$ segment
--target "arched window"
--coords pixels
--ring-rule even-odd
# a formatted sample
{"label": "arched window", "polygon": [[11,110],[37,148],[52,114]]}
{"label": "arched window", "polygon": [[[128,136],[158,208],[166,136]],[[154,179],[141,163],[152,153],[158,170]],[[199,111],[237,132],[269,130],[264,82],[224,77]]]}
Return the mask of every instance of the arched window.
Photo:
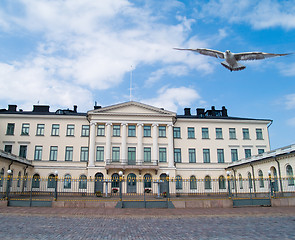
{"label": "arched window", "polygon": [[191,176],[190,179],[190,189],[192,190],[197,189],[197,181],[195,176]]}
{"label": "arched window", "polygon": [[208,175],[204,177],[206,178],[204,179],[205,183],[205,189],[211,189],[211,177]]}
{"label": "arched window", "polygon": [[4,168],[2,168],[0,172],[0,187],[3,187],[4,177]]}
{"label": "arched window", "polygon": [[112,175],[112,185],[111,183],[112,187],[113,188],[119,188],[119,174],[115,173]]}
{"label": "arched window", "polygon": [[17,179],[17,187],[20,187],[21,183],[21,172],[19,171]]}
{"label": "arched window", "polygon": [[243,179],[241,174],[239,174],[239,183],[240,189],[243,189]]}
{"label": "arched window", "polygon": [[264,184],[263,173],[260,169],[258,172],[259,180],[259,184],[260,188],[264,188]]}
{"label": "arched window", "polygon": [[177,175],[175,179],[176,183],[176,190],[181,190],[182,188],[182,177],[178,175]]}
{"label": "arched window", "polygon": [[253,186],[252,181],[252,177],[250,172],[248,172],[248,176],[249,188],[252,188]]}
{"label": "arched window", "polygon": [[50,174],[48,177],[48,181],[47,186],[49,188],[55,188],[55,175],[54,174]]}
{"label": "arched window", "polygon": [[66,189],[70,189],[71,187],[71,175],[67,174],[66,174],[64,178],[64,188]]}
{"label": "arched window", "polygon": [[144,188],[151,188],[151,186],[152,178],[150,174],[145,174],[144,177]]}
{"label": "arched window", "polygon": [[39,174],[35,174],[33,175],[32,184],[32,188],[39,188],[40,186],[40,175]]}
{"label": "arched window", "polygon": [[226,189],[226,185],[225,178],[222,174],[219,178],[219,189]]}
{"label": "arched window", "polygon": [[81,175],[79,178],[79,189],[87,189],[87,179],[86,175]]}
{"label": "arched window", "polygon": [[294,186],[294,182],[293,171],[292,167],[289,165],[287,165],[286,169],[286,173],[288,180],[288,186]]}

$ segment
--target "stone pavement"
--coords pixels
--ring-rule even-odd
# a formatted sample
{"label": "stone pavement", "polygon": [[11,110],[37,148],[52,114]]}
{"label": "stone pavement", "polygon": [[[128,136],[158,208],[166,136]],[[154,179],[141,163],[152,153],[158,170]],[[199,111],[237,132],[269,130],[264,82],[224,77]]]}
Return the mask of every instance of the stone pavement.
{"label": "stone pavement", "polygon": [[225,208],[191,209],[130,209],[58,208],[39,208],[9,207],[0,207],[0,233],[1,239],[69,239],[73,240],[78,239],[295,239],[295,207],[278,208],[272,207]]}

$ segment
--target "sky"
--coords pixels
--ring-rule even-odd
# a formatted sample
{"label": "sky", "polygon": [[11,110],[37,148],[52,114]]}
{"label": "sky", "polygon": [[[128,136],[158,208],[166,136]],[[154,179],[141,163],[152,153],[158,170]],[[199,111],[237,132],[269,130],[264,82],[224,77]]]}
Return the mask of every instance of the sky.
{"label": "sky", "polygon": [[172,48],[207,48],[222,51],[240,52],[259,51],[274,53],[295,53],[295,1],[273,0],[201,0],[195,1],[157,0],[0,0],[0,108],[7,108],[7,104],[17,104],[22,110],[32,110],[32,106],[37,104],[50,105],[50,110],[65,109],[78,105],[78,112],[85,112],[92,109],[95,102],[102,107],[133,100],[183,114],[183,108],[192,108],[192,114],[196,114],[196,108],[227,107],[229,116],[274,120],[269,130],[271,148],[274,149],[295,143],[295,54],[287,56],[263,60],[242,62],[246,67],[244,71],[231,72],[220,64],[221,60],[189,51],[177,51]]}

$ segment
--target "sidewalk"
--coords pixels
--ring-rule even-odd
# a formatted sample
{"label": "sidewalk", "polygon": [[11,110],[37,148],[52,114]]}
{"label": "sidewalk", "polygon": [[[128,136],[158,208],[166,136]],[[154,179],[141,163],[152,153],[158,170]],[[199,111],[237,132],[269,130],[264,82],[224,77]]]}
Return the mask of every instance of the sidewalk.
{"label": "sidewalk", "polygon": [[232,208],[215,208],[171,209],[111,209],[89,208],[57,208],[31,207],[0,207],[0,215],[34,216],[47,216],[66,217],[70,217],[109,218],[178,218],[182,217],[186,218],[193,217],[230,217],[237,216],[241,217],[264,216],[295,216],[295,207],[254,207]]}

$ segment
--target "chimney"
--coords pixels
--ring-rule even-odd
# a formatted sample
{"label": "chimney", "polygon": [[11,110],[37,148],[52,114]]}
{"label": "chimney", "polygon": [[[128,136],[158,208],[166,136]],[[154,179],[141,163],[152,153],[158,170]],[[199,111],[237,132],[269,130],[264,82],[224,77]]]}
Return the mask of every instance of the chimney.
{"label": "chimney", "polygon": [[11,112],[16,112],[17,108],[17,105],[8,105],[8,111]]}
{"label": "chimney", "polygon": [[50,106],[46,105],[33,105],[33,112],[49,112],[49,110]]}
{"label": "chimney", "polygon": [[197,116],[200,117],[204,117],[205,113],[205,109],[203,108],[198,108],[196,109],[197,113]]}
{"label": "chimney", "polygon": [[191,109],[189,108],[184,108],[184,113],[186,116],[190,116],[191,114]]}
{"label": "chimney", "polygon": [[76,114],[77,112],[77,105],[74,105],[73,108],[73,110]]}
{"label": "chimney", "polygon": [[95,104],[94,109],[94,110],[99,109],[102,107],[100,106],[96,106]]}

